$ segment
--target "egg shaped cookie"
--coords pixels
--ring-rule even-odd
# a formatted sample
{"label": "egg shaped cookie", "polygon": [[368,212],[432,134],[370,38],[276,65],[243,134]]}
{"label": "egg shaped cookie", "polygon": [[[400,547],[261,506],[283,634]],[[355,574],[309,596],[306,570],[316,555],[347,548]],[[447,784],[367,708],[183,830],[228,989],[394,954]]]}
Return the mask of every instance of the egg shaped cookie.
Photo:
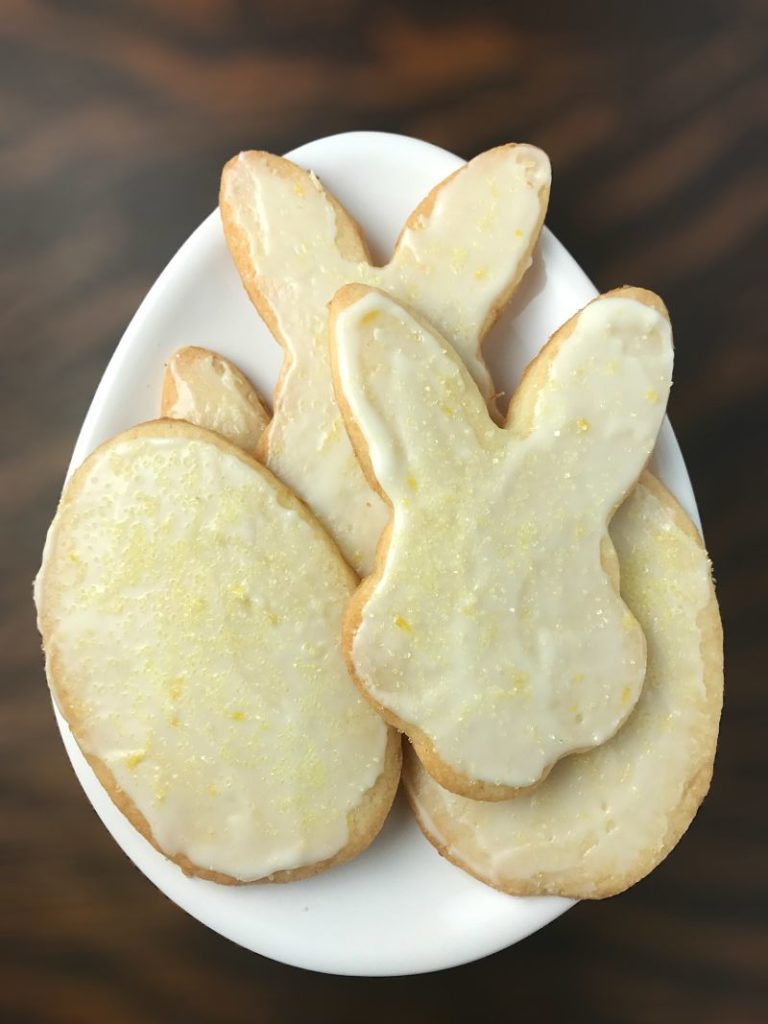
{"label": "egg shaped cookie", "polygon": [[621,563],[621,594],[644,629],[647,642],[647,675],[641,696],[629,719],[613,738],[597,749],[562,760],[538,788],[508,801],[491,803],[469,800],[449,792],[432,779],[412,752],[407,756],[403,782],[423,832],[444,856],[485,882],[510,894],[601,898],[621,892],[649,873],[675,846],[689,826],[708,789],[712,773],[723,692],[722,632],[709,561],[697,529],[664,486],[647,472],[611,522],[611,536]]}
{"label": "egg shaped cookie", "polygon": [[341,616],[357,581],[333,543],[304,505],[262,465],[214,434],[186,423],[161,420],[131,429],[98,448],[69,480],[50,530],[35,593],[50,689],[78,744],[114,802],[144,836],[187,873],[223,883],[293,880],[345,861],[364,849],[379,831],[398,787],[400,740],[358,694],[345,669],[340,640]]}

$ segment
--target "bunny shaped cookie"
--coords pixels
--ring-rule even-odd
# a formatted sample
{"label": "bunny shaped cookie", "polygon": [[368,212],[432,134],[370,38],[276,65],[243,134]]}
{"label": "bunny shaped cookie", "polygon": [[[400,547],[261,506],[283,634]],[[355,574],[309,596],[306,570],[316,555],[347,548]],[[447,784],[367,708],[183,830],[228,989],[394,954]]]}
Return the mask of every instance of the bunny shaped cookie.
{"label": "bunny shaped cookie", "polygon": [[596,299],[561,328],[532,363],[512,401],[505,428],[495,424],[476,385],[451,347],[424,321],[377,290],[354,284],[339,291],[331,306],[330,332],[335,384],[349,432],[367,475],[392,506],[391,524],[380,545],[376,570],[357,591],[344,622],[348,662],[362,690],[391,722],[408,733],[425,767],[446,788],[475,799],[504,799],[539,782],[560,757],[601,744],[614,734],[637,702],[646,669],[643,631],[618,594],[618,566],[607,532],[609,519],[638,477],[654,445],[666,405],[672,366],[671,328],[662,302],[650,292],[625,287]]}
{"label": "bunny shaped cookie", "polygon": [[363,575],[372,568],[376,544],[387,519],[385,505],[364,479],[345,432],[333,392],[327,349],[327,305],[337,290],[348,282],[362,282],[380,287],[414,306],[445,334],[462,357],[486,398],[490,398],[490,381],[480,353],[480,342],[528,267],[544,218],[549,194],[550,168],[546,154],[529,145],[506,145],[482,154],[437,186],[408,219],[389,264],[381,268],[370,265],[365,242],[355,222],[314,177],[284,159],[261,152],[243,152],[228,163],[222,175],[220,207],[227,242],[250,297],[285,352],[285,363],[274,397],[274,416],[260,451],[270,469],[306,501],[337,542],[348,561]]}

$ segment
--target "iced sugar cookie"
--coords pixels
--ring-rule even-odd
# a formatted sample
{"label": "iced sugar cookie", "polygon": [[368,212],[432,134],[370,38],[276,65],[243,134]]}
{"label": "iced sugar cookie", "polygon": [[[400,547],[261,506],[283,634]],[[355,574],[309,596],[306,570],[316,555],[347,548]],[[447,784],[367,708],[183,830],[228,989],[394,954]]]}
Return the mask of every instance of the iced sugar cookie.
{"label": "iced sugar cookie", "polygon": [[367,484],[351,449],[333,394],[327,351],[327,304],[342,284],[360,281],[380,287],[416,307],[451,341],[487,398],[491,387],[480,352],[480,342],[527,268],[542,225],[549,195],[550,169],[546,155],[530,145],[506,145],[480,155],[433,190],[407,221],[388,266],[372,267],[359,228],[317,178],[284,159],[261,152],[244,152],[226,164],[221,181],[220,208],[227,241],[248,293],[285,353],[285,365],[274,396],[274,418],[264,438],[262,453],[269,468],[305,500],[339,544],[348,561],[363,575],[370,571],[377,542],[387,519],[383,501]]}
{"label": "iced sugar cookie", "polygon": [[165,366],[161,403],[161,416],[174,419],[181,419],[213,431],[250,454],[255,455],[259,441],[270,420],[270,414],[264,402],[249,381],[233,363],[215,352],[195,346],[189,346],[177,350]]}
{"label": "iced sugar cookie", "polygon": [[335,382],[351,437],[366,472],[392,506],[392,522],[380,545],[375,572],[357,591],[344,622],[348,661],[361,689],[392,723],[408,733],[427,770],[448,789],[477,799],[504,799],[539,782],[562,756],[601,745],[615,733],[638,700],[645,672],[645,643],[639,624],[619,596],[616,558],[606,530],[611,516],[637,479],[653,447],[664,414],[672,366],[671,328],[663,303],[652,293],[627,287],[595,299],[556,333],[526,372],[502,428],[491,419],[480,391],[451,347],[428,324],[379,291],[355,284],[340,290],[331,306],[330,328]]}
{"label": "iced sugar cookie", "polygon": [[516,895],[554,894],[578,898],[600,898],[618,893],[641,879],[669,853],[689,826],[710,784],[723,690],[722,633],[708,560],[696,528],[660,483],[646,473],[611,522],[610,533],[621,564],[621,594],[643,627],[647,641],[647,672],[642,694],[631,716],[614,737],[596,750],[570,757],[556,766],[539,788],[505,802],[483,803],[455,795],[438,786],[409,750],[404,771],[405,788],[424,833],[445,856],[486,883]]}
{"label": "iced sugar cookie", "polygon": [[344,607],[357,582],[333,543],[306,509],[268,470],[216,435],[183,422],[163,420],[127,431],[95,451],[69,481],[50,531],[35,591],[50,688],[80,747],[115,803],[147,839],[188,873],[220,882],[285,881],[309,875],[355,856],[375,837],[388,811],[399,779],[400,740],[360,696],[345,670],[339,636]]}

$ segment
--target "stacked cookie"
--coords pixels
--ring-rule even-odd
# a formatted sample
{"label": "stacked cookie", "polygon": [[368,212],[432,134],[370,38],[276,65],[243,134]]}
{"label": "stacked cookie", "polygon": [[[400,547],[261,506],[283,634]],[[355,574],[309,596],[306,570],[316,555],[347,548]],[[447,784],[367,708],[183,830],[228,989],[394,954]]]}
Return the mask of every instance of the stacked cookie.
{"label": "stacked cookie", "polygon": [[479,344],[526,271],[544,219],[550,182],[547,157],[533,146],[509,145],[482,154],[436,188],[408,219],[387,267],[372,267],[360,229],[314,176],[269,153],[243,153],[224,168],[220,203],[226,238],[247,290],[287,356],[270,416],[246,379],[223,358],[201,349],[182,349],[167,366],[160,420],[129,431],[98,449],[68,482],[49,535],[35,592],[50,687],[79,744],[117,805],[151,842],[188,872],[222,882],[283,881],[306,876],[356,855],[375,837],[389,810],[402,770],[399,733],[408,735],[402,779],[426,838],[462,868],[506,892],[602,896],[622,890],[648,872],[672,848],[695,814],[711,776],[722,690],[719,619],[706,555],[694,526],[660,483],[643,470],[663,418],[671,377],[671,332],[665,307],[653,293],[626,287],[597,298],[558,331],[529,368],[502,422]]}

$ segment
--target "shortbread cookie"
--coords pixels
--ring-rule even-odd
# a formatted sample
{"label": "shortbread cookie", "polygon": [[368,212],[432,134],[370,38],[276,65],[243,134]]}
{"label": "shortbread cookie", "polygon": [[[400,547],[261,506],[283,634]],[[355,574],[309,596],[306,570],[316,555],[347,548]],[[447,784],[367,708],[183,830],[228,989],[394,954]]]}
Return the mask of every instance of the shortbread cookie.
{"label": "shortbread cookie", "polygon": [[341,618],[357,581],[331,540],[302,504],[268,470],[214,434],[182,422],[162,420],[127,431],[94,452],[67,484],[49,535],[35,592],[51,691],[84,754],[118,807],[157,848],[189,873],[220,882],[285,881],[306,876],[355,856],[373,839],[388,812],[399,779],[400,741],[356,691],[345,669],[340,642]]}
{"label": "shortbread cookie", "polygon": [[491,384],[480,353],[480,342],[528,266],[546,211],[550,180],[549,161],[541,151],[528,145],[507,145],[482,154],[439,185],[408,219],[390,263],[381,268],[372,267],[358,226],[315,177],[282,158],[259,152],[242,153],[227,164],[222,175],[220,206],[227,241],[248,293],[285,353],[285,364],[274,397],[274,419],[264,438],[265,463],[308,504],[339,544],[348,561],[363,575],[371,570],[377,543],[387,519],[385,504],[367,485],[349,443],[333,394],[327,350],[327,304],[339,288],[350,281],[376,285],[413,305],[449,338],[487,398]]}
{"label": "shortbread cookie", "polygon": [[403,775],[407,793],[425,835],[447,858],[488,884],[514,895],[553,894],[578,898],[599,898],[619,893],[645,876],[672,850],[690,824],[708,788],[713,767],[723,687],[722,632],[707,556],[696,528],[664,487],[647,473],[612,520],[610,532],[621,566],[621,593],[646,633],[648,662],[644,688],[635,710],[614,738],[594,751],[574,756],[557,765],[538,789],[509,801],[490,803],[468,800],[442,789],[409,751]]}
{"label": "shortbread cookie", "polygon": [[161,404],[161,415],[168,418],[184,420],[213,431],[247,452],[255,455],[258,443],[270,420],[270,414],[261,398],[247,379],[233,363],[212,351],[194,346],[178,349],[165,366]]}
{"label": "shortbread cookie", "polygon": [[338,397],[355,447],[371,480],[392,505],[392,524],[381,545],[375,573],[358,589],[345,618],[345,650],[357,683],[387,719],[409,735],[426,768],[448,789],[478,799],[504,799],[539,782],[562,756],[601,745],[615,733],[638,700],[646,667],[642,629],[619,596],[616,558],[606,530],[610,518],[639,475],[653,447],[664,414],[672,366],[671,330],[665,307],[653,293],[627,287],[597,298],[560,329],[530,366],[511,403],[505,428],[493,423],[478,388],[452,349],[429,325],[379,291],[353,284],[339,291],[331,306],[330,331]]}

